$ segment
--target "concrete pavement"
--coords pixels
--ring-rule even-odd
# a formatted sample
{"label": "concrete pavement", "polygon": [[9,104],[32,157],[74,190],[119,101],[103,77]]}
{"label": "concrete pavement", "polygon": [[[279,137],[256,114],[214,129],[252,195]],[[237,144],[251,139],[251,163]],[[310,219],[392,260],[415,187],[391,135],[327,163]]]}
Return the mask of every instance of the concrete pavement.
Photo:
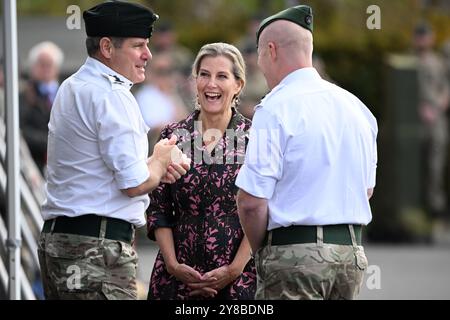
{"label": "concrete pavement", "polygon": [[[387,300],[402,299],[406,300],[423,299],[450,299],[450,246],[412,246],[370,245],[365,247],[369,265],[359,299],[376,300],[382,299]],[[158,248],[148,240],[139,242],[137,247],[139,258],[138,277],[140,284],[140,298],[145,299],[148,288],[148,283]]]}

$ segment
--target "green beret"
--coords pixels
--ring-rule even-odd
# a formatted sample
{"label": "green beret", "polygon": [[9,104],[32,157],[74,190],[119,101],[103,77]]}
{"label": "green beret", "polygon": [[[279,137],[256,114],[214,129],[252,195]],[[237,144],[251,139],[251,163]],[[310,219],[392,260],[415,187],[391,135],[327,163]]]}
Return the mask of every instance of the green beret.
{"label": "green beret", "polygon": [[267,18],[262,21],[257,32],[257,43],[258,45],[260,34],[268,25],[277,20],[287,20],[292,22],[312,32],[313,32],[313,17],[312,8],[308,6],[304,5],[300,5],[298,6],[292,7],[282,11]]}
{"label": "green beret", "polygon": [[153,30],[153,23],[160,17],[149,9],[139,4],[131,3],[120,1],[107,1],[93,7],[83,12],[83,18],[85,22],[86,32],[89,37],[128,37],[149,38]]}

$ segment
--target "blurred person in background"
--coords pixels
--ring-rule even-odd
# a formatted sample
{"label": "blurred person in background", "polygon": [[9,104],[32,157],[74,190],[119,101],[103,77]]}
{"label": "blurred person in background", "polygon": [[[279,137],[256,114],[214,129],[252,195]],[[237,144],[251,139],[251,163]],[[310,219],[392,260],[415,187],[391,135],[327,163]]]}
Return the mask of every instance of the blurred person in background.
{"label": "blurred person in background", "polygon": [[435,43],[434,34],[430,26],[426,23],[419,23],[414,30],[414,47],[417,57],[418,66],[417,73],[419,90],[418,91],[418,108],[419,116],[425,131],[424,149],[425,148],[426,177],[425,181],[426,203],[432,217],[440,219],[444,217],[448,209],[447,200],[447,196],[445,190],[445,169],[448,162],[447,154],[448,146],[448,121],[447,116],[450,98],[450,92],[449,81],[447,77],[447,69],[444,60],[435,52],[434,47]]}
{"label": "blurred person in background", "polygon": [[59,86],[59,72],[64,59],[64,55],[61,49],[55,43],[48,41],[36,44],[30,51],[28,57],[29,75],[29,79],[19,97],[20,107],[20,122],[22,133],[27,143],[33,158],[41,172],[44,174],[47,158],[48,121],[49,123],[51,109]]}
{"label": "blurred person in background", "polygon": [[239,106],[239,110],[246,118],[252,119],[254,112],[255,107],[261,100],[268,91],[267,84],[263,74],[258,67],[257,62],[257,53],[255,43],[254,45],[254,38],[251,43],[246,43],[242,50],[244,58],[246,63],[247,69],[247,83],[245,88],[241,96],[241,102]]}
{"label": "blurred person in background", "polygon": [[246,22],[245,31],[241,38],[237,40],[236,45],[239,48],[244,51],[247,49],[249,50],[256,47],[254,41],[255,34],[256,34],[259,28],[260,22],[264,19],[266,15],[261,12],[256,12],[249,17]]}
{"label": "blurred person in background", "polygon": [[190,71],[190,66],[193,56],[190,50],[186,48],[178,43],[178,38],[177,33],[174,28],[172,24],[168,20],[163,22],[159,23],[155,30],[152,41],[151,48],[155,55],[165,53],[170,55],[172,59],[174,68],[178,71],[185,75],[188,75]]}
{"label": "blurred person in background", "polygon": [[163,53],[153,55],[152,64],[146,71],[146,79],[135,95],[143,117],[145,122],[150,128],[148,135],[149,141],[149,150],[154,145],[160,133],[164,126],[170,123],[179,121],[183,119],[188,115],[188,111],[177,91],[174,65],[171,55]]}
{"label": "blurred person in background", "polygon": [[178,38],[178,34],[173,25],[170,21],[165,21],[160,23],[156,26],[151,45],[152,51],[155,55],[164,54],[168,54],[172,60],[173,75],[176,80],[176,85],[178,93],[183,100],[186,106],[191,106],[193,99],[195,96],[195,89],[191,86],[191,82],[187,80],[190,75],[191,63],[193,59],[193,55],[190,50],[179,43]]}
{"label": "blurred person in background", "polygon": [[[256,287],[255,268],[250,255],[250,248],[239,221],[235,199],[237,190],[234,183],[242,162],[247,141],[246,132],[250,127],[251,122],[239,113],[235,105],[246,82],[245,63],[239,50],[231,45],[223,43],[206,44],[200,49],[191,71],[196,82],[198,105],[196,110],[184,120],[165,127],[161,134],[161,138],[166,138],[173,134],[178,134],[180,149],[187,150],[194,161],[191,170],[174,185],[163,184],[150,194],[151,201],[147,218],[148,238],[157,241],[160,248],[151,275],[148,299],[253,299]],[[196,154],[200,154],[201,158],[197,160]]]}
{"label": "blurred person in background", "polygon": [[450,39],[448,39],[444,44],[442,47],[442,49],[443,57],[444,57],[447,70],[447,74],[450,84]]}
{"label": "blurred person in background", "polygon": [[321,78],[325,80],[333,83],[332,79],[331,78],[326,71],[326,68],[325,63],[322,58],[318,55],[317,54],[313,54],[313,57],[312,62],[313,66],[317,71],[321,77]]}
{"label": "blurred person in background", "polygon": [[[20,135],[19,151],[20,161],[20,172],[25,181],[38,202],[43,199],[44,180],[40,171],[30,152],[28,145],[24,139],[22,131]],[[31,252],[27,246],[23,246],[21,252],[21,259],[24,270],[32,286],[32,289],[37,299],[44,299],[42,283],[39,269],[35,265]],[[4,84],[3,61],[0,57],[0,126],[3,133],[3,142],[0,142],[6,144],[5,134],[6,132],[5,110],[4,99]],[[7,211],[5,198],[6,194],[2,194],[0,197],[0,214],[2,218],[7,218],[4,216]],[[34,228],[30,228],[32,233],[37,239],[39,230],[36,233]],[[28,211],[24,209],[25,220],[27,220]]]}

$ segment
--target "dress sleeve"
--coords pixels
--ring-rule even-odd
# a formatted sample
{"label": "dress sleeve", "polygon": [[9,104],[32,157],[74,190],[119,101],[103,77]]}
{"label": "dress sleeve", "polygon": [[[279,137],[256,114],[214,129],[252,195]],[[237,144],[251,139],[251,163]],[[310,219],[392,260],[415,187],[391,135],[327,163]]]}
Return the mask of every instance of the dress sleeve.
{"label": "dress sleeve", "polygon": [[[171,228],[175,226],[175,221],[173,200],[171,190],[171,185],[166,183],[161,183],[158,187],[149,194],[150,200],[150,205],[147,210],[147,235],[150,240],[155,240],[155,229],[162,227],[167,227]],[[167,126],[161,132],[159,140],[166,138],[170,138],[171,134]]]}

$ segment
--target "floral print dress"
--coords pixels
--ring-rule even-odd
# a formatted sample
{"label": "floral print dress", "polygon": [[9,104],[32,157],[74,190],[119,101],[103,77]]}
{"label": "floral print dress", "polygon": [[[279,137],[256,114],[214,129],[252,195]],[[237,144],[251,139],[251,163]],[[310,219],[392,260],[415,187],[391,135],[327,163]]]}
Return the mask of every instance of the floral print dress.
{"label": "floral print dress", "polygon": [[[234,183],[245,156],[245,150],[248,139],[247,135],[251,122],[233,109],[233,114],[225,134],[211,153],[206,151],[198,126],[199,110],[195,111],[183,121],[169,125],[162,130],[160,138],[169,138],[173,134],[178,135],[178,147],[191,158],[191,170],[174,184],[162,184],[150,194],[150,205],[147,211],[147,229],[149,238],[155,240],[154,230],[159,227],[172,227],[177,261],[190,266],[202,274],[222,266],[231,264],[238,250],[244,235],[239,220],[236,203],[237,188]],[[159,251],[151,275],[148,299],[201,299],[201,297],[189,297],[190,288],[167,272],[162,254]],[[256,287],[256,272],[253,259],[251,259],[240,276],[219,292],[214,299],[254,299]]]}

